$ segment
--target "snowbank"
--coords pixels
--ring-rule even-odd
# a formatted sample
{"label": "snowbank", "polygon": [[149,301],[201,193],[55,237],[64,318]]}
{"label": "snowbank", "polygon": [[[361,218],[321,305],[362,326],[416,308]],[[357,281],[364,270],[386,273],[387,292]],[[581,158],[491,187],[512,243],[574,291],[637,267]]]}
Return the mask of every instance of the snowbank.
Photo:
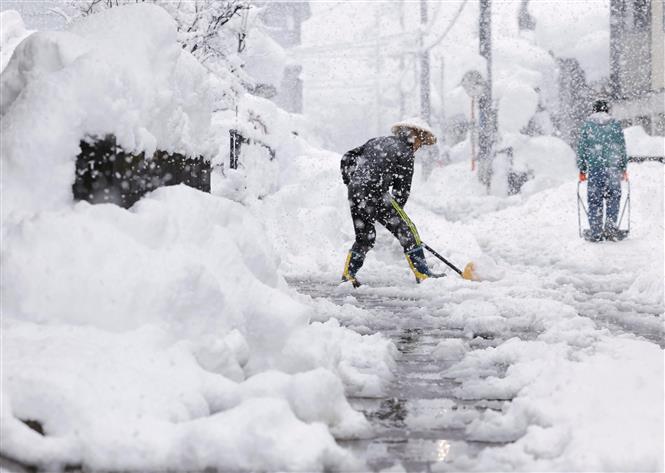
{"label": "snowbank", "polygon": [[515,141],[514,150],[515,154],[513,165],[515,171],[528,172],[531,178],[522,186],[522,192],[528,195],[539,191],[558,186],[573,179],[577,172],[575,153],[569,145],[559,138],[552,136],[539,136],[530,138],[520,137]]}
{"label": "snowbank", "polygon": [[[209,195],[182,185],[156,189],[128,210],[112,205],[72,204],[71,189],[79,140],[84,136],[114,133],[125,149],[138,152],[159,149],[206,155],[213,147],[207,71],[176,44],[175,24],[163,10],[147,4],[110,9],[82,20],[63,33],[35,33],[19,45],[2,77],[2,304],[2,455],[47,469],[71,465],[107,470],[206,470],[286,470],[309,471],[363,468],[335,443],[335,439],[365,437],[371,432],[367,420],[347,404],[346,395],[380,396],[391,379],[395,347],[382,336],[362,336],[329,319],[342,313],[339,309],[317,314],[317,305],[293,294],[278,271],[280,260],[262,222],[247,207],[219,195]],[[294,122],[267,121],[273,145],[281,151],[306,146],[293,132]],[[21,421],[39,421],[46,435],[39,435]],[[278,117],[285,113],[266,106],[262,108]]]}
{"label": "snowbank", "polygon": [[[10,321],[2,326],[6,355],[3,370],[8,390],[2,398],[11,404],[3,408],[3,439],[7,441],[4,453],[30,464],[57,465],[82,463],[91,468],[157,470],[168,469],[189,470],[210,467],[225,469],[261,469],[316,470],[353,464],[352,458],[336,445],[326,426],[339,437],[351,437],[367,432],[367,422],[361,414],[353,411],[346,401],[342,384],[330,371],[319,369],[291,376],[277,372],[265,372],[238,384],[202,369],[184,342],[173,345],[163,331],[150,326],[118,335],[93,328],[64,326],[48,327]],[[48,437],[41,437],[11,416],[23,419],[39,419]],[[25,449],[27,439],[32,447]]]}
{"label": "snowbank", "polygon": [[2,175],[3,201],[11,212],[61,208],[71,200],[71,185],[74,180],[74,160],[79,151],[79,141],[88,136],[116,135],[119,145],[128,151],[152,153],[157,148],[190,156],[211,156],[214,143],[210,130],[211,103],[208,73],[194,58],[180,48],[176,40],[176,24],[165,11],[153,5],[133,5],[108,10],[82,19],[64,32],[40,32],[27,37],[17,48],[0,78],[1,89],[0,112],[2,116],[2,161],[4,169],[12,169]]}
{"label": "snowbank", "polygon": [[[277,435],[298,424],[305,432],[311,422],[324,422],[335,436],[345,438],[367,435],[368,423],[346,405],[344,393],[379,396],[391,378],[392,345],[379,336],[363,337],[333,322],[308,324],[313,309],[285,295],[285,283],[277,274],[277,261],[260,225],[241,205],[182,186],[160,189],[142,201],[130,212],[112,205],[77,204],[72,210],[47,212],[9,227],[3,243],[3,319],[9,320],[3,330],[3,397],[7,395],[18,418],[44,421],[48,436],[33,438],[35,457],[20,457],[24,426],[8,419],[4,438],[11,438],[5,454],[28,461],[82,463],[97,468],[164,468],[172,459],[146,455],[149,450],[166,453],[174,447],[170,435],[136,443],[126,432],[138,430],[142,439],[159,424],[178,438],[192,435],[205,445],[209,440],[197,428],[176,425],[224,411],[224,416],[199,421],[215,434],[232,436],[234,429],[211,426],[226,425],[227,398],[239,389],[290,401],[290,410],[275,402],[251,414],[257,425],[272,425],[271,416],[280,416],[267,435]],[[216,450],[216,455],[172,460],[186,470],[213,466],[235,468],[297,469],[298,463],[286,463],[288,448],[267,449],[263,464],[251,452],[257,438],[250,434],[232,443],[247,452],[243,458]],[[311,439],[307,455],[333,450],[337,467],[345,461],[324,429]],[[294,375],[269,378],[266,389],[255,379],[271,368]],[[332,465],[308,459],[303,469],[318,469]],[[102,445],[114,445],[131,453],[119,456]],[[256,406],[244,410],[236,415],[245,423]],[[115,412],[114,423],[99,412]],[[63,440],[56,448],[52,434]],[[325,397],[317,389],[327,385]],[[200,373],[196,382],[190,372]]]}
{"label": "snowbank", "polygon": [[[224,168],[223,177],[213,175],[213,193],[252,206],[256,201],[276,192],[286,183],[294,167],[293,162],[299,156],[310,153],[322,153],[313,146],[317,143],[311,136],[309,123],[303,115],[289,113],[281,109],[269,100],[248,94],[238,96],[238,110],[219,111],[213,115],[213,128],[221,142],[220,149],[225,151],[218,155],[214,163]],[[241,147],[241,157],[238,164],[238,169],[228,169],[228,163],[221,160],[228,157],[230,142],[229,129],[237,130],[249,143],[243,143]],[[275,154],[273,158],[270,149]]]}
{"label": "snowbank", "polygon": [[661,157],[665,156],[665,137],[661,136],[649,136],[641,126],[633,126],[624,129],[624,133],[628,155],[630,156],[645,157]]}
{"label": "snowbank", "polygon": [[[460,392],[465,398],[514,398],[501,412],[487,411],[481,418],[472,420],[465,428],[472,440],[488,442],[512,442],[501,448],[485,449],[478,458],[457,460],[455,467],[477,471],[495,470],[528,471],[661,471],[663,467],[663,375],[662,350],[656,345],[633,340],[615,339],[605,336],[588,351],[564,344],[544,345],[540,341],[528,342],[512,339],[494,350],[489,349],[453,368],[449,374],[464,382]],[[510,365],[505,376],[492,376],[481,381],[476,374],[495,370],[506,364]],[[577,323],[571,330],[585,330]],[[540,338],[553,337],[546,332]]]}

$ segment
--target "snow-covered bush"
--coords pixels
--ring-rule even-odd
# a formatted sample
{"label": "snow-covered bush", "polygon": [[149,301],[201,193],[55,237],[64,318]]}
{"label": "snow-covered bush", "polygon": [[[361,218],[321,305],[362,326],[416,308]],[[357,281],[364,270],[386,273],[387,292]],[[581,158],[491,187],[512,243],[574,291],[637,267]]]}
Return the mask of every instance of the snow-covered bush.
{"label": "snow-covered bush", "polygon": [[7,210],[3,217],[21,209],[30,210],[61,207],[71,201],[71,188],[74,178],[74,160],[79,151],[79,141],[86,136],[115,135],[119,146],[130,152],[152,154],[157,148],[190,156],[210,156],[216,151],[210,128],[211,107],[209,74],[191,55],[178,46],[174,22],[164,10],[150,5],[134,5],[103,12],[71,25],[67,32],[39,32],[30,36],[17,47],[12,58],[0,77],[2,126],[2,161],[7,171],[2,174],[3,199]]}
{"label": "snow-covered bush", "polygon": [[[305,138],[311,139],[308,125],[303,116],[284,111],[269,100],[246,93],[238,97],[238,111],[218,111],[213,117],[213,128],[222,141],[221,150],[228,150],[230,146],[229,129],[237,130],[249,143],[243,143],[237,170],[228,169],[228,164],[222,160],[229,155],[224,151],[217,156],[216,164],[224,167],[224,178],[220,179],[218,174],[213,185],[213,192],[241,202],[249,203],[265,197],[275,192],[288,181],[290,173],[294,172],[294,160],[299,156],[317,152]],[[270,152],[275,153],[272,161]]]}

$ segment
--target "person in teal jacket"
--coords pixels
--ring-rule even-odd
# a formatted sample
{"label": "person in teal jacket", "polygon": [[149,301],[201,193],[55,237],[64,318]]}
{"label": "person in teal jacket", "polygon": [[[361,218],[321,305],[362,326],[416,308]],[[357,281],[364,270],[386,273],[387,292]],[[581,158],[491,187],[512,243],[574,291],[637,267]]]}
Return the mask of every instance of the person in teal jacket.
{"label": "person in teal jacket", "polygon": [[[582,126],[580,133],[577,151],[577,164],[580,172],[579,181],[588,180],[588,189],[587,194],[589,214],[590,234],[590,241],[616,240],[619,234],[617,225],[621,196],[621,179],[627,180],[627,155],[624,135],[620,123],[609,114],[609,106],[606,100],[597,100],[593,106],[593,113]],[[605,205],[605,219],[602,217]]]}

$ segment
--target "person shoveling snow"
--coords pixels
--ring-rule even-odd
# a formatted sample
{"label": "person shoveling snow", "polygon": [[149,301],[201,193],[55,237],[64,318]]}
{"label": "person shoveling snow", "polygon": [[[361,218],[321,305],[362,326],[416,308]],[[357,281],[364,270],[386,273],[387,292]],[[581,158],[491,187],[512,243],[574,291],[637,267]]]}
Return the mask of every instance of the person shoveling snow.
{"label": "person shoveling snow", "polygon": [[394,124],[391,128],[392,136],[373,138],[363,145],[346,152],[341,161],[342,178],[348,190],[348,196],[355,233],[355,241],[347,256],[341,282],[350,282],[357,288],[360,284],[355,276],[362,266],[367,253],[373,247],[376,238],[375,225],[377,221],[393,234],[403,247],[407,261],[418,283],[428,278],[445,276],[445,274],[435,274],[429,268],[424,253],[424,246],[416,228],[403,209],[409,197],[414,167],[414,154],[420,147],[434,145],[438,140],[428,125],[419,119],[410,119]]}

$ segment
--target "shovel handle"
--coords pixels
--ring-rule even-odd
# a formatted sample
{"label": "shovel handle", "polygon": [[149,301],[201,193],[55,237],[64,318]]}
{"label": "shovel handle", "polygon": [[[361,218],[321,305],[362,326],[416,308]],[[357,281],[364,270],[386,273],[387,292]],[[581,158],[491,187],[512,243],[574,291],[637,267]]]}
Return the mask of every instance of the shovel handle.
{"label": "shovel handle", "polygon": [[441,255],[426,244],[422,242],[422,246],[436,257],[439,259],[456,272],[461,276],[463,276],[463,272],[457,267]]}

